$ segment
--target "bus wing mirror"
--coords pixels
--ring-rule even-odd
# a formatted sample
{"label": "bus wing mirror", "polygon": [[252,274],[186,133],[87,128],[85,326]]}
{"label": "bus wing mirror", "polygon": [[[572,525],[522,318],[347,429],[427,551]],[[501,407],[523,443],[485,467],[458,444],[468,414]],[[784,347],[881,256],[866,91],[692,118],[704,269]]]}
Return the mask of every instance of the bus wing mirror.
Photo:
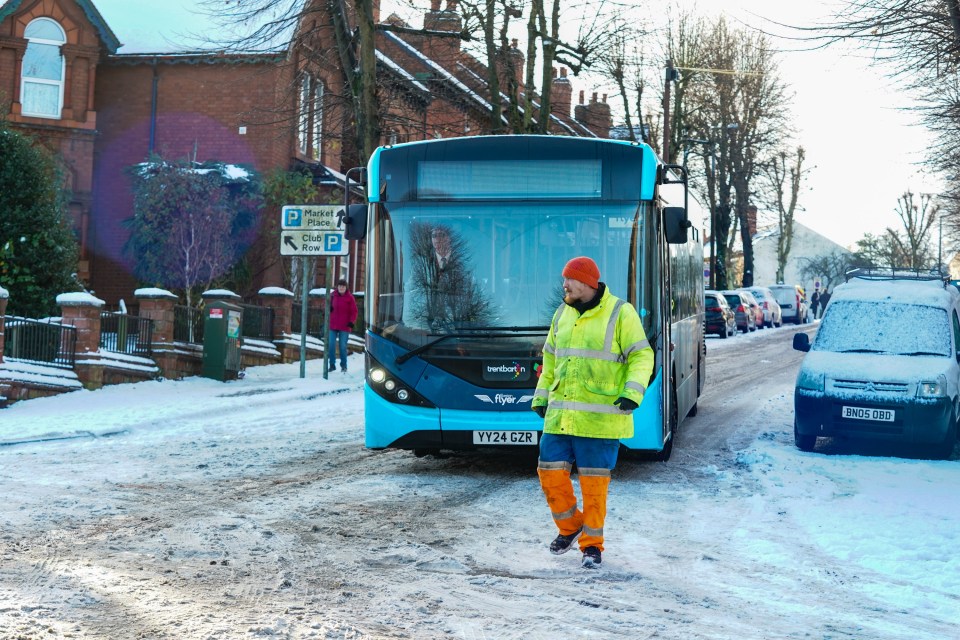
{"label": "bus wing mirror", "polygon": [[361,240],[365,238],[367,222],[367,205],[363,204],[353,204],[346,207],[343,218],[343,223],[345,227],[344,237],[348,240]]}
{"label": "bus wing mirror", "polygon": [[667,242],[673,244],[685,244],[688,240],[687,230],[693,225],[688,221],[685,208],[679,207],[666,207],[664,210],[664,222]]}

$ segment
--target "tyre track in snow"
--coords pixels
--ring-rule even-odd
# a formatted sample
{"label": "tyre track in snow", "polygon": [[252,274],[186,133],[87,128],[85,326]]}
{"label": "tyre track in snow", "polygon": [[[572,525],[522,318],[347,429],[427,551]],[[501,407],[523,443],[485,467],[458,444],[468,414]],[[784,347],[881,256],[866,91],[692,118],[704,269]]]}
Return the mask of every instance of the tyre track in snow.
{"label": "tyre track in snow", "polygon": [[[769,331],[742,342],[772,364],[759,373],[738,349],[708,351],[708,383],[700,402],[701,413],[682,426],[672,460],[666,463],[621,461],[611,487],[608,544],[602,572],[583,572],[575,552],[556,558],[545,551],[553,531],[532,460],[484,453],[418,459],[408,452],[364,450],[356,389],[342,394],[339,404],[319,416],[287,398],[270,400],[270,393],[245,393],[248,403],[229,417],[203,410],[184,412],[179,428],[141,450],[125,447],[122,437],[103,441],[76,470],[79,478],[54,502],[31,505],[32,517],[4,516],[14,527],[3,534],[0,601],[19,603],[0,612],[0,638],[10,628],[24,637],[173,638],[540,639],[562,637],[703,639],[721,637],[757,637],[758,630],[776,630],[775,638],[934,638],[949,627],[942,619],[912,620],[910,611],[894,611],[869,596],[871,576],[841,566],[812,547],[796,543],[789,505],[767,503],[758,475],[766,470],[745,457],[758,434],[770,434],[779,446],[792,447],[782,389],[790,388],[800,354],[791,350],[786,332]],[[92,483],[82,481],[83,473],[121,455],[135,457],[144,474]],[[255,427],[267,415],[294,425],[262,436]],[[719,381],[712,372],[726,366],[743,373]],[[765,558],[780,555],[796,561],[789,571]],[[130,429],[148,429],[154,422],[144,421]],[[208,424],[225,416],[231,424]],[[93,505],[81,515],[77,504]]]}

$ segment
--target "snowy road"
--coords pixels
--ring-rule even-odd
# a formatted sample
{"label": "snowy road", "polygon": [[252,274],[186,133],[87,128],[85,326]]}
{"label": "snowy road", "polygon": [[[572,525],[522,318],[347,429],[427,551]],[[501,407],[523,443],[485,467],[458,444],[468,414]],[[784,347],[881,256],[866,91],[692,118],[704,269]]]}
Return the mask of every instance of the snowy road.
{"label": "snowy road", "polygon": [[[365,450],[362,445],[361,359],[353,357],[349,376],[323,380],[312,362],[306,380],[298,380],[298,365],[256,368],[244,380],[225,384],[201,379],[133,385],[22,403],[0,412],[0,443],[0,465],[4,500],[0,520],[0,638],[325,638],[577,639],[582,638],[860,638],[930,640],[955,637],[960,619],[960,507],[955,496],[960,479],[956,452],[949,462],[853,455],[828,442],[815,453],[800,453],[792,445],[792,388],[801,354],[790,349],[791,327],[726,340],[708,339],[708,381],[697,416],[685,422],[669,463],[622,460],[612,482],[603,569],[584,571],[575,552],[556,558],[545,550],[554,533],[531,460],[478,454],[418,459],[406,452]],[[76,438],[29,442],[53,435]]]}

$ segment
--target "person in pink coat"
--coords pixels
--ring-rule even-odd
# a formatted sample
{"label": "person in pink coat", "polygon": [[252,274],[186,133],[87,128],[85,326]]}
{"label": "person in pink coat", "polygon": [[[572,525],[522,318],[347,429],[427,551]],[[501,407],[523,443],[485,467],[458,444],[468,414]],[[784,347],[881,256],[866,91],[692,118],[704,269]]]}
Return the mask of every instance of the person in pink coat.
{"label": "person in pink coat", "polygon": [[330,343],[327,355],[328,361],[328,370],[332,371],[337,369],[335,365],[337,348],[339,348],[341,371],[345,373],[347,369],[347,349],[348,339],[358,315],[358,308],[354,296],[347,288],[347,283],[346,279],[340,279],[331,297],[330,326]]}

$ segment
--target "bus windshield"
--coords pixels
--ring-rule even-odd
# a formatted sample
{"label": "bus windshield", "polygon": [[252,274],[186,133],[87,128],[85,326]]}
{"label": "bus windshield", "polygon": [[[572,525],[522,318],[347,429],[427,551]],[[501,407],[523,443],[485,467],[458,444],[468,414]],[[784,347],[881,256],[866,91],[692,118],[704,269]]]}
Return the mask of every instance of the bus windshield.
{"label": "bus windshield", "polygon": [[644,223],[639,202],[583,201],[500,201],[492,202],[392,202],[376,204],[371,232],[380,251],[373,258],[366,299],[372,306],[370,330],[406,348],[417,348],[447,335],[441,342],[445,349],[454,349],[465,341],[475,345],[485,334],[538,333],[535,342],[540,345],[554,313],[563,300],[561,270],[570,257],[587,254],[600,265],[601,279],[617,295],[626,299],[629,271],[634,268],[636,247],[643,245]]}

